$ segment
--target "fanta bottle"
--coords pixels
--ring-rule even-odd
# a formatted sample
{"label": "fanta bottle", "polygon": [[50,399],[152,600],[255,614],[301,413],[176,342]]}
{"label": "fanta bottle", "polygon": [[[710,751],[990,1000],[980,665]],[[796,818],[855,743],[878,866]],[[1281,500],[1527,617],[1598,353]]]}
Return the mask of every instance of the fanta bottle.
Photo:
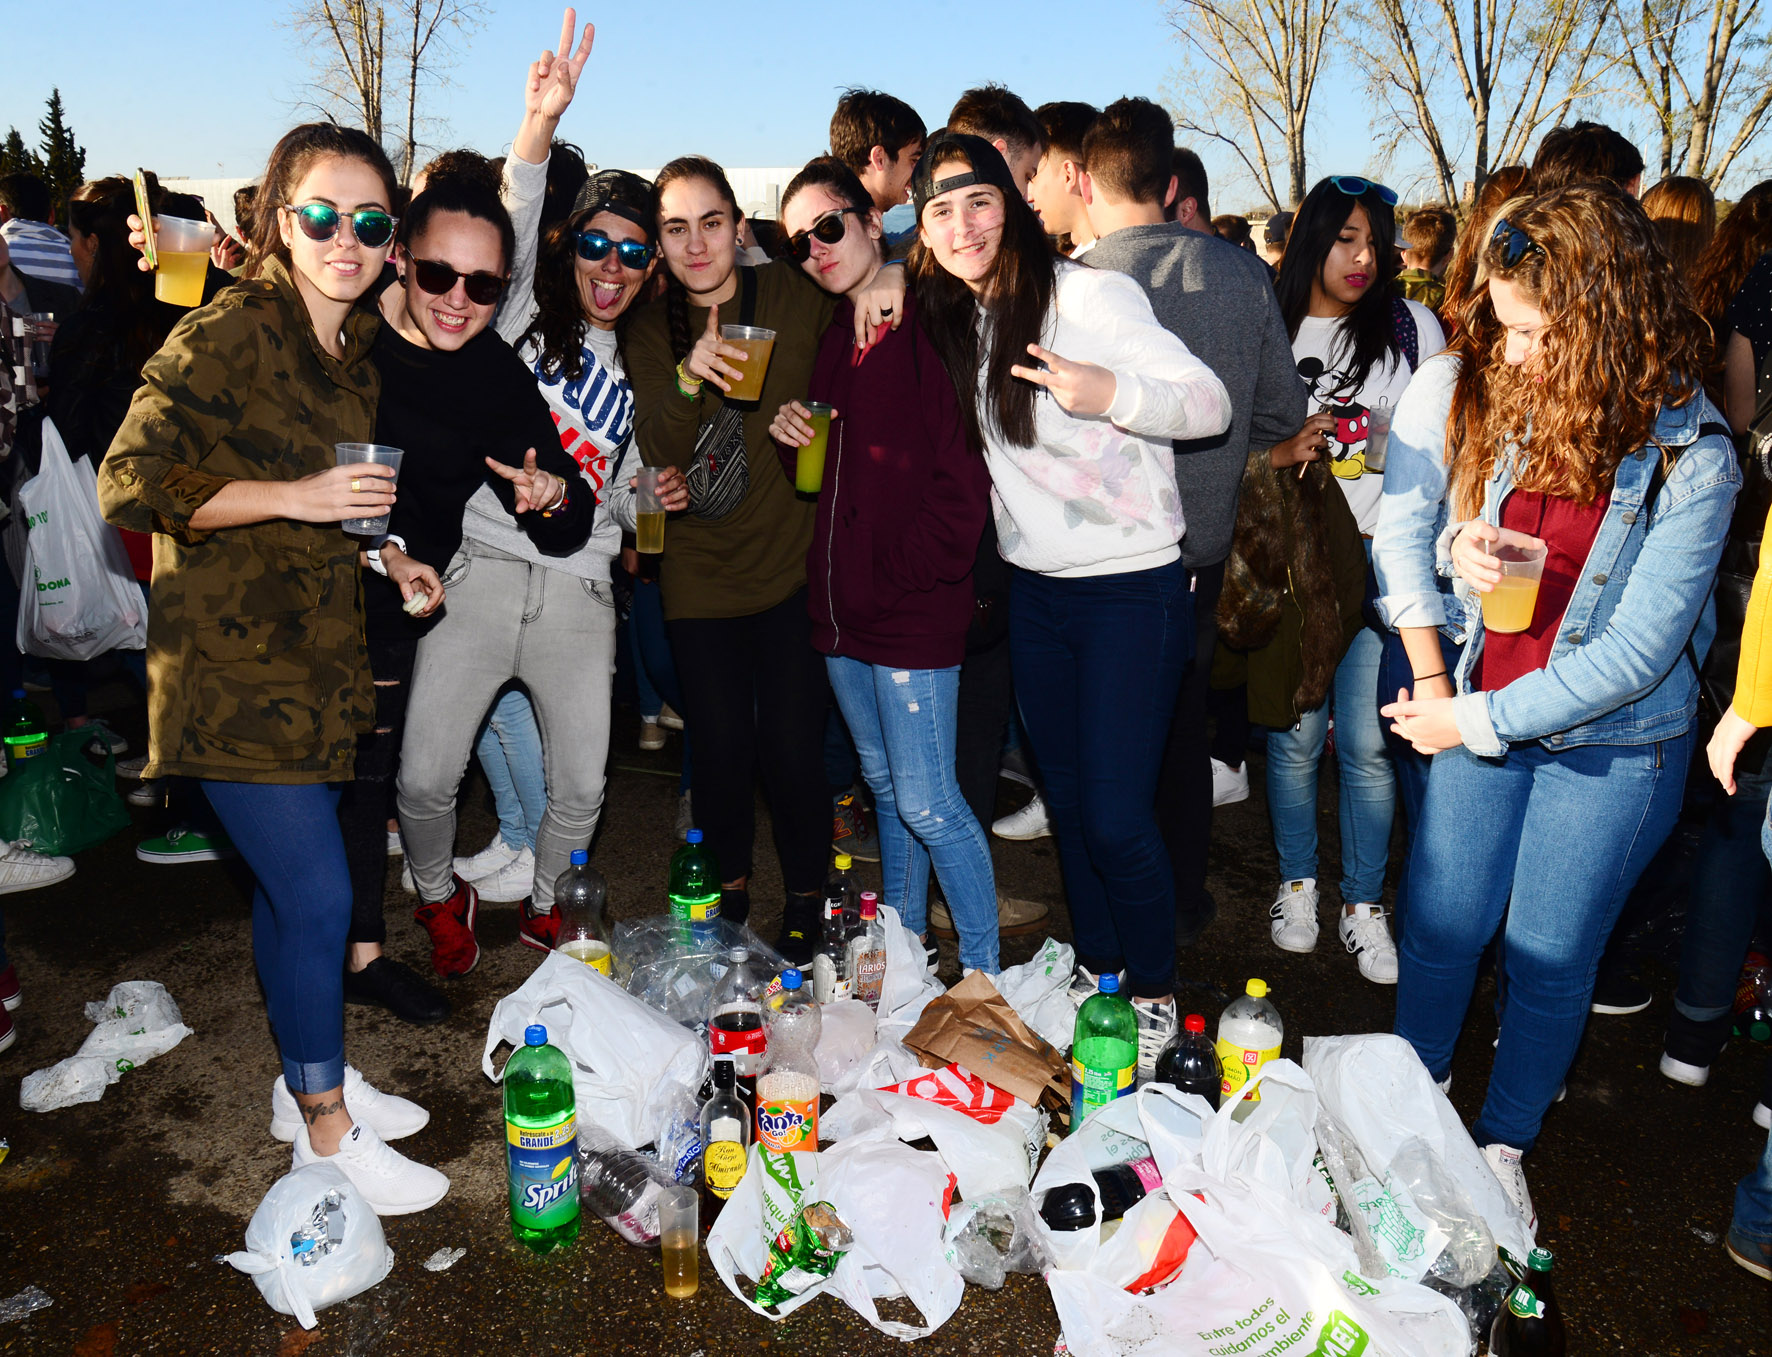
{"label": "fanta bottle", "polygon": [[815,1054],[821,1028],[820,1011],[805,987],[800,970],[790,968],[781,974],[782,992],[774,998],[768,1021],[768,1050],[764,1070],[757,1083],[757,1143],[768,1151],[817,1151],[817,1128],[820,1082]]}

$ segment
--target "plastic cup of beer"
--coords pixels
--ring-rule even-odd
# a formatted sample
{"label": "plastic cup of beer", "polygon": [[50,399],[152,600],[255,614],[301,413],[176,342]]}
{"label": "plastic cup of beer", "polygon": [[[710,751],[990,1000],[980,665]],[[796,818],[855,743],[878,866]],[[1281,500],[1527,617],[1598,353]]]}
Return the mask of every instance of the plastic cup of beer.
{"label": "plastic cup of beer", "polygon": [[682,1299],[695,1295],[698,1289],[699,1235],[699,1197],[695,1187],[679,1185],[663,1189],[658,1202],[661,1252],[665,1291],[670,1297]]}
{"label": "plastic cup of beer", "polygon": [[660,483],[664,468],[644,467],[638,468],[636,484],[636,549],[642,553],[653,554],[662,553],[664,544],[666,512],[660,492]]}
{"label": "plastic cup of beer", "polygon": [[[338,465],[355,464],[372,464],[388,466],[394,468],[396,482],[403,455],[402,449],[381,445],[358,443],[340,443],[335,445],[336,461]],[[389,514],[384,514],[375,518],[345,518],[340,525],[347,534],[372,536],[382,535],[388,532]]]}
{"label": "plastic cup of beer", "polygon": [[833,407],[826,403],[808,400],[800,403],[808,413],[808,421],[814,430],[811,442],[798,449],[794,487],[798,493],[815,498],[821,488],[826,459],[829,433]]}
{"label": "plastic cup of beer", "polygon": [[1502,528],[1499,542],[1490,552],[1499,560],[1502,579],[1491,592],[1480,594],[1485,630],[1498,633],[1521,633],[1531,626],[1547,548],[1529,535]]}
{"label": "plastic cup of beer", "polygon": [[725,398],[737,402],[758,402],[776,338],[775,330],[759,327],[729,324],[721,326],[721,335],[724,342],[744,350],[747,355],[745,360],[725,360],[740,368],[743,376],[730,386]]}
{"label": "plastic cup of beer", "polygon": [[1364,463],[1366,472],[1384,472],[1388,440],[1392,419],[1392,408],[1388,400],[1382,400],[1370,409]]}
{"label": "plastic cup of beer", "polygon": [[154,220],[154,237],[157,260],[155,275],[155,295],[158,300],[186,308],[200,305],[216,229],[211,223],[158,215]]}

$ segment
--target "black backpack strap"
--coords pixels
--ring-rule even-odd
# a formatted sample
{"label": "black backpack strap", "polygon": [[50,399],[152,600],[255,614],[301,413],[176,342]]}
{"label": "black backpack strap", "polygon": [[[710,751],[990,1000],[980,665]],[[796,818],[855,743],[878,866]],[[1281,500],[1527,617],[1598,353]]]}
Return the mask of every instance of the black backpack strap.
{"label": "black backpack strap", "polygon": [[739,323],[748,326],[753,325],[755,320],[757,289],[756,268],[747,265],[739,266],[741,293]]}
{"label": "black backpack strap", "polygon": [[1393,296],[1393,327],[1395,336],[1412,373],[1418,369],[1420,364],[1418,327],[1406,299],[1400,296]]}

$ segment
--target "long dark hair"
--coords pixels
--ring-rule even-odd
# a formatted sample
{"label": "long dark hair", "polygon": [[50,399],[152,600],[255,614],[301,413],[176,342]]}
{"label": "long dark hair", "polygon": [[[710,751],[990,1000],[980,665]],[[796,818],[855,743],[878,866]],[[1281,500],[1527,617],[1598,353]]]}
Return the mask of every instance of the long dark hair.
{"label": "long dark hair", "polygon": [[[1039,217],[1020,195],[1005,192],[1005,219],[998,252],[982,297],[940,266],[931,250],[919,238],[909,254],[908,265],[922,323],[936,352],[962,392],[960,405],[968,436],[981,447],[984,441],[977,394],[965,395],[965,385],[982,380],[993,426],[1011,446],[1034,447],[1037,387],[1010,374],[1011,366],[1028,363],[1027,345],[1040,341],[1055,298],[1057,266]],[[978,337],[980,309],[991,337],[988,352],[982,352]],[[943,162],[965,163],[963,157],[943,151]]]}
{"label": "long dark hair", "polygon": [[[653,215],[656,233],[664,191],[672,184],[683,180],[699,179],[713,186],[727,202],[732,214],[735,235],[740,214],[735,194],[725,173],[718,164],[704,156],[692,155],[676,158],[659,170],[654,180]],[[680,362],[687,357],[694,345],[694,337],[690,332],[688,291],[666,264],[666,313],[673,356]]]}
{"label": "long dark hair", "polygon": [[[808,162],[791,180],[781,196],[778,212],[783,217],[789,203],[802,192],[813,187],[826,188],[853,209],[864,224],[875,210],[874,200],[853,169],[833,156],[819,156]],[[883,253],[883,238],[875,242]]]}
{"label": "long dark hair", "polygon": [[81,185],[68,199],[68,219],[72,226],[95,241],[96,249],[81,298],[80,311],[90,315],[90,322],[69,331],[75,345],[109,345],[118,365],[137,370],[162,344],[180,312],[155,304],[152,276],[136,267],[137,252],[128,246],[127,216],[136,210],[131,180],[115,176]]}
{"label": "long dark hair", "polygon": [[396,200],[397,177],[382,146],[362,131],[329,123],[312,123],[296,126],[282,137],[270,155],[255,203],[247,261],[241,277],[256,278],[269,258],[276,258],[289,265],[289,251],[281,240],[279,214],[314,162],[333,157],[358,160],[375,172],[384,184],[391,212]]}
{"label": "long dark hair", "polygon": [[1320,279],[1325,263],[1356,203],[1367,211],[1374,257],[1373,279],[1355,308],[1341,320],[1337,362],[1345,353],[1353,390],[1362,386],[1372,368],[1392,356],[1403,362],[1395,331],[1392,284],[1396,273],[1394,210],[1373,185],[1357,196],[1343,192],[1330,177],[1318,182],[1297,209],[1274,288],[1290,338],[1295,339],[1310,307],[1312,285]]}

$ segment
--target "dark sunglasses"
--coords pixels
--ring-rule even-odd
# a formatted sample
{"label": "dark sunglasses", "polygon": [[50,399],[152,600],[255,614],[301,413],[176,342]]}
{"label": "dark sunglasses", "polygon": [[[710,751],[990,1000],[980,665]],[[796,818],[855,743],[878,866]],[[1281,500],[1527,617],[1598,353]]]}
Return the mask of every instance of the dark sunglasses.
{"label": "dark sunglasses", "polygon": [[1491,236],[1490,248],[1499,250],[1499,261],[1502,267],[1510,270],[1516,267],[1527,254],[1535,250],[1542,252],[1542,247],[1523,231],[1502,217],[1497,221]]}
{"label": "dark sunglasses", "polygon": [[418,287],[427,294],[441,297],[452,291],[458,278],[463,281],[465,293],[470,302],[482,306],[496,304],[506,285],[506,279],[498,275],[484,272],[462,273],[445,262],[421,259],[407,251],[407,258]]}
{"label": "dark sunglasses", "polygon": [[637,271],[645,269],[651,262],[656,252],[655,246],[639,241],[627,240],[616,242],[600,232],[586,229],[575,236],[575,246],[578,257],[592,263],[601,262],[613,248],[620,263],[626,268]]}
{"label": "dark sunglasses", "polygon": [[846,214],[854,213],[859,215],[863,209],[852,206],[847,206],[831,212],[818,220],[806,231],[795,233],[787,238],[786,246],[787,256],[797,262],[804,262],[810,258],[812,238],[828,246],[838,244],[844,237],[848,228],[844,218]]}
{"label": "dark sunglasses", "polygon": [[[316,202],[299,206],[285,205],[283,210],[290,212],[305,235],[315,242],[329,242],[337,236],[343,214],[330,205]],[[371,248],[385,246],[393,237],[398,219],[383,210],[374,208],[360,208],[348,214],[353,236],[358,243]]]}
{"label": "dark sunglasses", "polygon": [[1359,197],[1369,192],[1375,192],[1381,201],[1392,208],[1399,202],[1396,192],[1377,182],[1358,176],[1332,176],[1329,182],[1346,196]]}

